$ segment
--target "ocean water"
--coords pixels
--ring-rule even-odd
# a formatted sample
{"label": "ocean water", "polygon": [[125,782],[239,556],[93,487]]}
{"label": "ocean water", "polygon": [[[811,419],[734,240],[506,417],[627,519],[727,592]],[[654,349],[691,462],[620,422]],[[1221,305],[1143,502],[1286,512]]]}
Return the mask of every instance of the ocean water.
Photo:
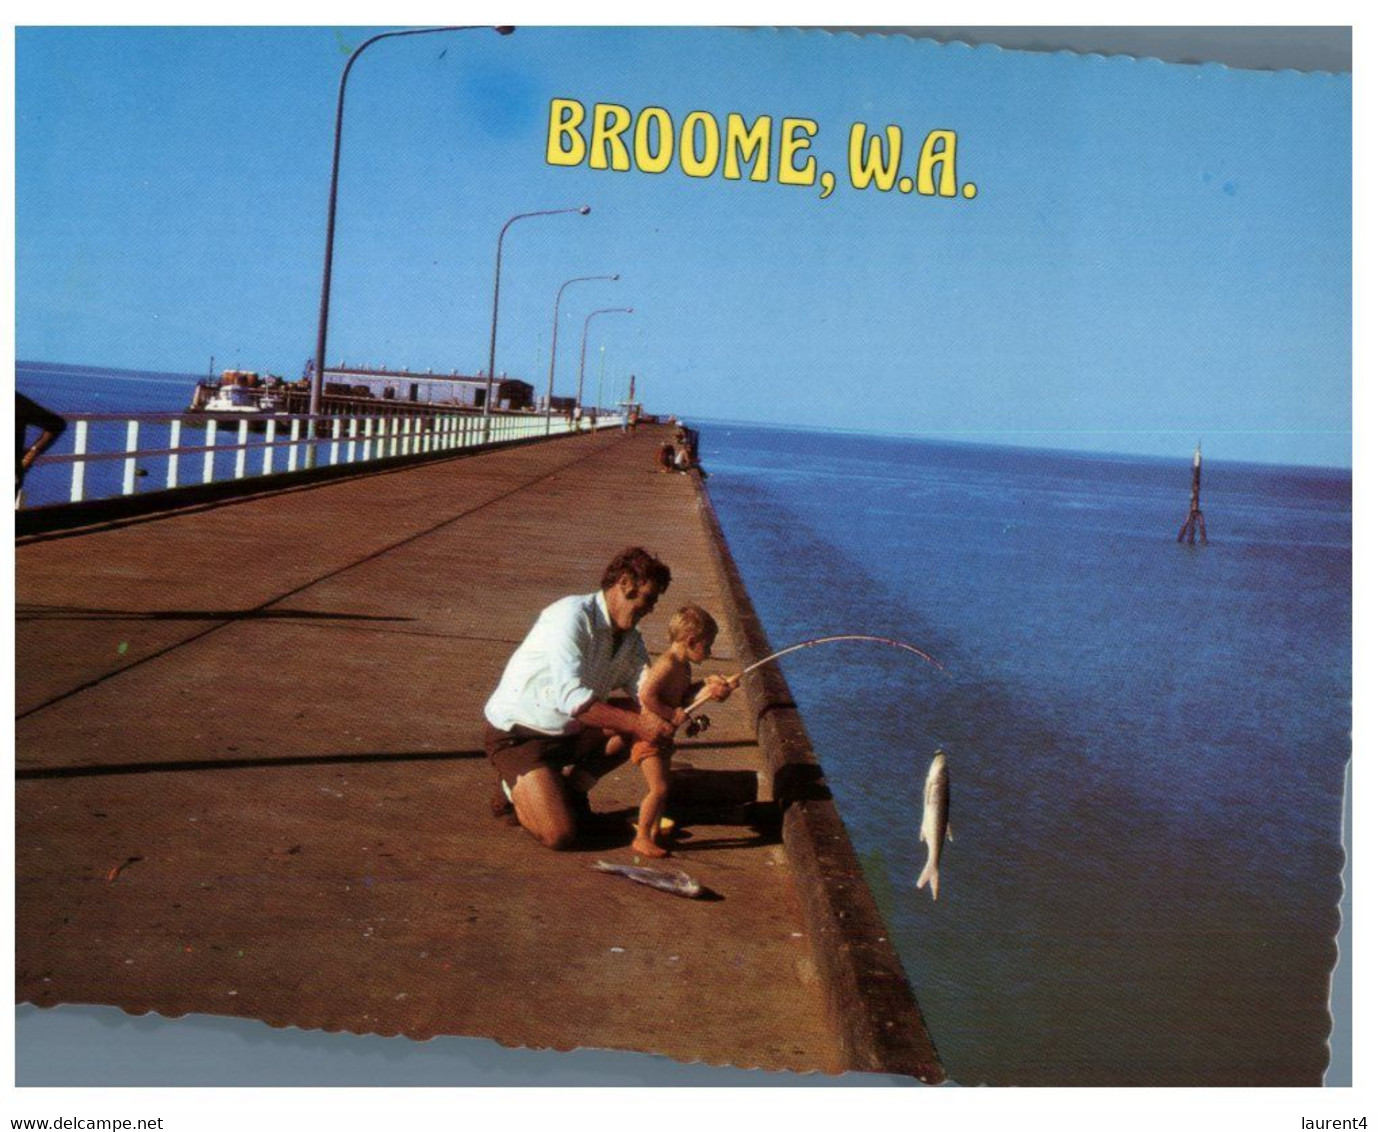
{"label": "ocean water", "polygon": [[16,365],[16,385],[19,390],[57,413],[133,413],[179,412],[186,409],[191,399],[194,385],[208,378],[204,375],[156,372],[20,360]]}
{"label": "ocean water", "polygon": [[[821,646],[781,661],[949,1076],[962,1084],[1319,1084],[1328,1060],[1328,994],[1339,920],[1343,784],[1351,719],[1351,480],[1348,472],[1217,463],[1206,452],[1202,503],[1212,542],[1192,548],[1174,542],[1189,503],[1190,452],[1179,461],[1097,456],[705,423],[700,446],[712,496],[733,553],[775,648],[826,633],[869,632],[914,642],[947,666],[940,674],[903,652],[870,645]],[[948,751],[954,836],[942,859],[940,900],[914,888],[927,851],[918,842],[924,775],[936,747]]]}
{"label": "ocean water", "polygon": [[[27,361],[16,362],[16,389],[56,413],[177,413],[188,409],[196,382],[206,380],[205,375],[186,375]],[[46,465],[38,464],[25,479],[24,506],[66,502],[70,497],[72,469],[70,464]],[[119,494],[123,473],[123,460],[88,462],[86,470],[86,498]],[[122,421],[91,422],[87,452],[122,452],[126,446],[126,424]],[[158,457],[144,461],[146,474],[135,483],[139,491],[166,487],[166,461]],[[167,446],[167,426],[145,424],[140,436],[140,448],[159,448]],[[70,427],[46,455],[54,456],[72,453],[76,431]],[[181,483],[200,473],[200,457],[182,457]],[[234,455],[228,452],[216,454],[217,472],[223,479],[232,473]],[[182,444],[204,443],[185,425]],[[29,440],[37,439],[37,432],[30,432]],[[231,442],[227,434],[220,442]]]}

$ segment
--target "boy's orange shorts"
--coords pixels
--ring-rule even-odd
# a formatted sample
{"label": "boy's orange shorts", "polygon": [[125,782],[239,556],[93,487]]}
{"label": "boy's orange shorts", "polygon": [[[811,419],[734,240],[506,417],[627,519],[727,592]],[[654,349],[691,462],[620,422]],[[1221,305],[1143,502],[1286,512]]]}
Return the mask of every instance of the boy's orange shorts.
{"label": "boy's orange shorts", "polygon": [[637,740],[631,748],[630,759],[633,765],[638,765],[650,757],[661,756],[668,759],[673,754],[673,742],[669,740],[650,741]]}

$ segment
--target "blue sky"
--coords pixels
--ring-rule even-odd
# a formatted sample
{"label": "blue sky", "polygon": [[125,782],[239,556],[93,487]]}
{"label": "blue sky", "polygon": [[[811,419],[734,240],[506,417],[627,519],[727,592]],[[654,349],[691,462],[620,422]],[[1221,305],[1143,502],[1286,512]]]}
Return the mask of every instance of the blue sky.
{"label": "blue sky", "polygon": [[[596,380],[601,345],[611,386],[634,372],[649,409],[711,417],[1093,450],[1179,455],[1201,438],[1214,458],[1350,465],[1350,82],[1347,76],[1266,73],[802,32],[521,28],[510,38],[480,30],[382,42],[356,64],[347,99],[329,360],[476,372],[486,365],[496,233],[513,212],[591,204],[593,214],[518,221],[506,238],[497,368],[545,387],[555,290],[571,276],[621,272],[621,282],[581,284],[566,291],[556,388],[572,394],[585,314],[600,306],[635,306],[637,314],[594,321],[588,374]],[[27,359],[197,372],[209,361],[296,375],[314,347],[335,90],[348,50],[376,29],[18,29],[16,54],[17,356]],[[816,120],[811,154],[843,182],[826,201],[815,187],[685,175],[554,167],[545,163],[548,104],[555,97],[667,108],[677,126],[690,111]],[[975,200],[852,190],[845,172],[851,123],[904,128],[906,171],[928,130],[957,130],[959,180],[980,186]]]}

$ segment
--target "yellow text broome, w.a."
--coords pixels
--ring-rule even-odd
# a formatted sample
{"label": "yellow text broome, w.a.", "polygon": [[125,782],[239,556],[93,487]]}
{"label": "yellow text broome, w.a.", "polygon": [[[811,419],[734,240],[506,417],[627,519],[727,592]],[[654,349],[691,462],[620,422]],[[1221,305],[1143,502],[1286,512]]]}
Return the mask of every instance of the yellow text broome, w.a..
{"label": "yellow text broome, w.a.", "polygon": [[[832,196],[840,178],[817,157],[818,122],[806,117],[759,115],[751,121],[736,111],[722,116],[695,110],[676,118],[667,108],[650,106],[635,110],[614,102],[595,102],[590,109],[579,99],[552,98],[549,107],[546,160],[549,165],[627,173],[663,174],[673,171],[692,178],[711,178],[817,188],[821,200]],[[975,182],[958,182],[958,135],[954,129],[928,129],[917,143],[897,124],[876,131],[861,121],[850,126],[845,156],[847,181],[853,189],[929,197],[972,200],[978,195]]]}

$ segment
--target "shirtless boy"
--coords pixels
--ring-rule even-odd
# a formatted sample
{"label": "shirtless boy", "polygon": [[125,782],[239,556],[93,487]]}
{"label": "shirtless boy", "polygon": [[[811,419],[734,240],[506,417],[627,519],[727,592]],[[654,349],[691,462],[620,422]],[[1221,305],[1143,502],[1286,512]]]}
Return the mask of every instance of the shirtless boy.
{"label": "shirtless boy", "polygon": [[[643,708],[677,727],[687,721],[685,709],[703,689],[705,682],[693,680],[692,666],[709,658],[719,628],[711,615],[696,605],[687,605],[674,614],[669,623],[670,648],[648,669],[639,689],[639,699]],[[638,740],[632,747],[631,760],[643,770],[648,790],[640,808],[636,837],[632,846],[634,852],[646,857],[659,858],[670,855],[656,840],[669,791],[673,740],[667,737],[654,740]],[[722,686],[720,697],[725,699],[731,686],[716,675],[709,680]]]}

